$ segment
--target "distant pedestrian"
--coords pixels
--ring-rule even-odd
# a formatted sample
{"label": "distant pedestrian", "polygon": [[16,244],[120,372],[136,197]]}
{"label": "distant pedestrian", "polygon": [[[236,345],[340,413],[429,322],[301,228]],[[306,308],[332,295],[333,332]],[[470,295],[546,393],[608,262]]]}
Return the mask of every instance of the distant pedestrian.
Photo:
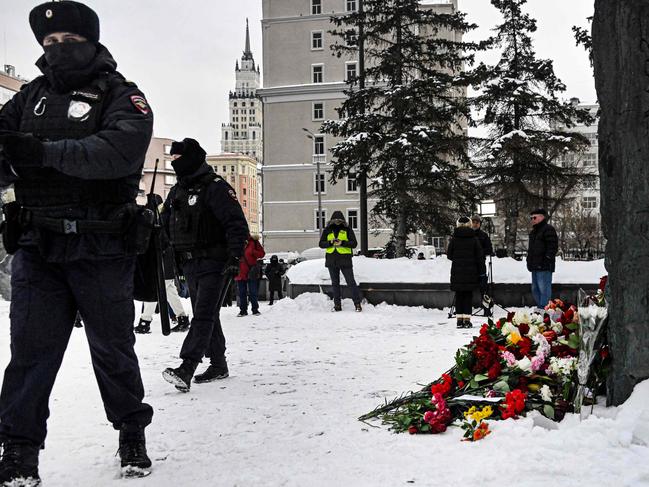
{"label": "distant pedestrian", "polygon": [[480,288],[480,277],[486,273],[484,257],[482,247],[471,226],[471,220],[467,217],[460,217],[456,223],[456,228],[448,246],[447,253],[448,260],[452,260],[450,282],[451,291],[455,291],[455,305],[458,328],[471,328],[472,300],[474,291]]}
{"label": "distant pedestrian", "polygon": [[541,311],[547,305],[552,296],[552,275],[555,270],[555,261],[558,250],[558,237],[556,231],[553,226],[548,223],[548,216],[545,209],[540,208],[530,212],[530,217],[532,225],[532,230],[529,235],[529,240],[527,258],[527,268],[532,274],[532,293],[537,306]]}
{"label": "distant pedestrian", "polygon": [[277,256],[273,255],[270,260],[270,263],[266,266],[265,273],[268,279],[269,285],[269,305],[274,304],[274,294],[278,293],[278,300],[283,299],[282,286],[282,276],[286,273],[286,269],[282,262],[280,263]]}
{"label": "distant pedestrian", "polygon": [[417,258],[417,260],[426,260],[426,258],[423,252],[419,252]]}
{"label": "distant pedestrian", "polygon": [[263,247],[259,241],[259,235],[255,235],[249,236],[243,255],[240,260],[240,273],[234,278],[238,285],[240,313],[236,316],[243,317],[248,315],[248,302],[250,302],[252,314],[259,315],[258,290],[258,282],[261,276],[261,265],[258,261],[266,255]]}
{"label": "distant pedestrian", "polygon": [[[471,216],[472,227],[481,245],[485,261],[488,257],[493,255],[493,247],[489,236],[486,232],[482,230],[482,218],[478,215]],[[489,277],[486,273],[480,276],[480,285],[481,301],[484,313],[484,316],[491,316],[491,308],[493,305],[492,297],[488,295]]]}
{"label": "distant pedestrian", "polygon": [[353,255],[353,249],[357,247],[357,240],[352,228],[347,224],[341,211],[336,211],[332,214],[332,218],[322,233],[320,238],[319,245],[320,248],[326,249],[326,255],[325,264],[329,271],[333,288],[334,298],[334,311],[342,311],[340,280],[341,271],[348,286],[351,288],[353,300],[357,312],[362,312],[360,292],[354,277],[352,257]]}

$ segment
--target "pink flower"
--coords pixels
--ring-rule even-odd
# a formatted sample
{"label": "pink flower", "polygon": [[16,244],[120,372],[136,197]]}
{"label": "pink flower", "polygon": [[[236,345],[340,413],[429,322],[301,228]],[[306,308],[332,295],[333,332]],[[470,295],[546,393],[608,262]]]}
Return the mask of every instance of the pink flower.
{"label": "pink flower", "polygon": [[531,368],[533,372],[535,372],[541,369],[541,368],[545,362],[545,357],[542,353],[541,355],[537,355],[532,359],[531,364]]}
{"label": "pink flower", "polygon": [[512,353],[508,351],[503,351],[501,355],[506,362],[509,367],[514,367],[517,363],[517,361],[513,353]]}

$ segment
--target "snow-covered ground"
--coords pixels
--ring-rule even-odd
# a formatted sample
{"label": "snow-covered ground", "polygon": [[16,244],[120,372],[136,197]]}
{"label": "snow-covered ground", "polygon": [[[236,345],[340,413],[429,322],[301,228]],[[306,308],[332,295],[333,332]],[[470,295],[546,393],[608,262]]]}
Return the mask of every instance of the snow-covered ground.
{"label": "snow-covered ground", "polygon": [[[127,481],[117,479],[117,433],[107,424],[92,371],[83,330],[75,330],[52,396],[47,447],[41,454],[41,473],[46,486],[109,486],[130,483],[140,486],[354,486],[445,485],[570,487],[578,485],[649,486],[649,381],[638,386],[630,402],[621,408],[605,410],[581,423],[571,416],[552,431],[535,425],[534,418],[492,423],[493,434],[477,444],[461,442],[461,430],[454,428],[439,436],[400,435],[359,422],[355,419],[383,401],[435,378],[450,367],[456,349],[470,340],[472,330],[458,330],[442,311],[379,305],[355,314],[348,300],[342,313],[330,313],[331,304],[323,295],[309,294],[292,301],[286,299],[270,307],[264,303],[259,317],[235,318],[236,309],[226,308],[223,312],[224,331],[228,339],[231,378],[219,382],[194,386],[189,394],[179,393],[161,378],[160,371],[175,363],[183,335],[161,336],[157,328],[152,335],[138,337],[137,347],[149,402],[155,407],[154,423],[147,429],[149,452],[154,462],[154,473],[146,479]],[[9,356],[8,302],[0,302],[0,364],[3,368]]]}
{"label": "snow-covered ground", "polygon": [[[449,283],[451,262],[443,255],[431,260],[419,260],[403,258],[397,259],[377,259],[361,257],[354,257],[354,272],[357,282],[386,283]],[[607,274],[603,260],[585,262],[557,260],[552,282],[567,284],[598,284],[601,277]],[[287,275],[292,284],[330,284],[330,277],[322,258],[303,262],[290,268]],[[518,261],[512,258],[493,258],[493,274],[495,283],[531,283],[531,277],[524,261]]]}

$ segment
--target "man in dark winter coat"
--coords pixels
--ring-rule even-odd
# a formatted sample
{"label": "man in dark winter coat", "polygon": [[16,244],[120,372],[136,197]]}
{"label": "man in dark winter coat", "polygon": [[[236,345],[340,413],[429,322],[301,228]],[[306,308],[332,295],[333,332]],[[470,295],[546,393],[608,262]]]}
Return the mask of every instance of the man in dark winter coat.
{"label": "man in dark winter coat", "polygon": [[122,468],[150,468],[145,446],[144,428],[151,422],[153,409],[143,402],[144,390],[134,346],[133,322],[134,318],[133,293],[135,254],[129,235],[145,154],[151,139],[153,116],[143,93],[116,71],[116,62],[99,40],[99,21],[95,12],[78,2],[65,1],[44,3],[30,11],[30,25],[45,54],[36,63],[43,75],[26,84],[0,111],[0,186],[14,185],[16,201],[6,208],[3,236],[6,249],[15,253],[12,269],[11,331],[11,360],[5,372],[0,395],[0,440],[4,445],[0,462],[0,485],[38,485],[38,454],[45,441],[49,397],[66,348],[78,310],[83,317],[94,370],[109,422],[120,432],[119,446]]}
{"label": "man in dark winter coat", "polygon": [[282,286],[282,277],[286,272],[286,268],[283,263],[280,263],[277,255],[272,255],[270,261],[270,263],[266,266],[265,273],[268,279],[269,287],[269,305],[273,305],[275,291],[278,295],[278,300],[283,299]]}
{"label": "man in dark winter coat", "polygon": [[[493,255],[493,247],[489,235],[481,229],[482,219],[478,214],[471,217],[472,228],[481,245],[485,261],[488,257]],[[488,290],[488,275],[486,273],[480,277],[480,291],[482,299],[482,304],[485,316],[491,316],[491,310],[489,305],[492,304],[491,297],[487,296]]]}
{"label": "man in dark winter coat", "polygon": [[457,220],[457,226],[447,248],[447,258],[452,261],[450,281],[451,290],[456,292],[455,303],[457,322],[457,328],[471,328],[472,300],[474,290],[479,289],[481,276],[486,274],[484,255],[481,244],[471,226],[471,221],[466,217],[462,217]]}
{"label": "man in dark winter coat", "polygon": [[198,384],[228,377],[229,373],[225,356],[226,346],[219,316],[219,299],[222,289],[239,270],[239,263],[249,231],[245,217],[234,190],[224,179],[215,174],[211,166],[206,163],[206,154],[196,140],[187,138],[180,142],[174,142],[171,147],[172,165],[178,177],[177,183],[170,191],[161,216],[183,273],[188,283],[193,310],[191,325],[180,352],[182,363],[179,367],[166,369],[163,373],[164,378],[182,392],[188,392],[195,371],[204,356],[210,358],[210,364],[206,371],[193,379]]}
{"label": "man in dark winter coat", "polygon": [[334,211],[331,220],[322,232],[319,243],[320,248],[326,249],[326,255],[325,264],[329,271],[332,283],[334,298],[334,311],[342,311],[342,307],[340,281],[340,273],[342,272],[346,282],[352,291],[352,296],[356,311],[362,312],[360,292],[354,277],[352,259],[353,253],[353,249],[357,247],[357,240],[353,230],[345,221],[341,211]]}
{"label": "man in dark winter coat", "polygon": [[543,309],[548,303],[552,296],[552,275],[555,270],[555,261],[558,250],[558,237],[556,231],[553,226],[549,224],[547,220],[548,216],[545,209],[541,208],[531,212],[530,215],[532,226],[532,230],[529,235],[529,240],[527,258],[527,268],[532,274],[532,292],[538,308]]}

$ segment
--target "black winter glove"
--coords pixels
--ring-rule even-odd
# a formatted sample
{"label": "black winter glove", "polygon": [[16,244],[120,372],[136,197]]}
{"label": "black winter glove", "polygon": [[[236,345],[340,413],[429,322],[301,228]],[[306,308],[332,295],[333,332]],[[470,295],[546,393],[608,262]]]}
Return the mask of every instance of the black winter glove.
{"label": "black winter glove", "polygon": [[33,135],[16,132],[6,131],[0,131],[0,145],[6,158],[11,166],[17,171],[23,168],[35,168],[42,167],[43,163],[44,152],[43,143]]}
{"label": "black winter glove", "polygon": [[240,270],[240,260],[238,257],[230,256],[226,262],[224,267],[223,274],[224,276],[233,277],[239,274]]}

